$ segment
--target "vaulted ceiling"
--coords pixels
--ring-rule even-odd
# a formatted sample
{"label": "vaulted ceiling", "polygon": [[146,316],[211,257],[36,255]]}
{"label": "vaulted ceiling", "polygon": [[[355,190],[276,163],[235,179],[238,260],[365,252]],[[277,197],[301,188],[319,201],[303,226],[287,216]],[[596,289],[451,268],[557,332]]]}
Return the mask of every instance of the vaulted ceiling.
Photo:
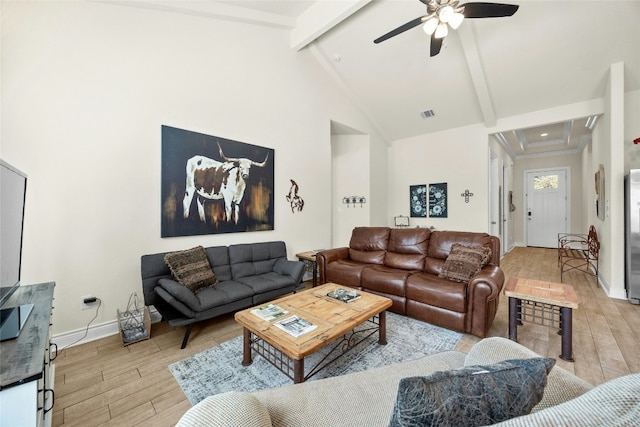
{"label": "vaulted ceiling", "polygon": [[[492,128],[502,118],[603,98],[610,64],[625,62],[625,91],[640,90],[640,1],[549,1],[539,0],[501,1],[521,6],[513,17],[484,19],[465,19],[458,30],[449,32],[439,55],[429,58],[429,38],[419,26],[379,44],[374,44],[373,40],[389,31],[426,13],[426,6],[418,0],[297,0],[186,1],[128,2],[144,7],[153,7],[221,19],[231,19],[252,24],[280,27],[291,32],[291,49],[311,49],[328,72],[346,90],[385,138],[391,141],[451,128],[480,123]],[[577,117],[558,123],[541,123],[530,129],[506,129],[496,136],[514,158],[568,150],[578,152],[590,139],[591,130],[585,126],[588,117]]]}

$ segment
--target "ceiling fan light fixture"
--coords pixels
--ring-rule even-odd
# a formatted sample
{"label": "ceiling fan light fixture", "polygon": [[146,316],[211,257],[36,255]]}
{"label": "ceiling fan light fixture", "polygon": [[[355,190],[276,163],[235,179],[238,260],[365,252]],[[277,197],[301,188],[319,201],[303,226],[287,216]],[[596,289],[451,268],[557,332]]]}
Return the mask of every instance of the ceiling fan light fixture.
{"label": "ceiling fan light fixture", "polygon": [[450,21],[453,16],[455,12],[453,8],[449,5],[448,5],[441,7],[438,12],[438,17],[442,23],[446,23]]}
{"label": "ceiling fan light fixture", "polygon": [[446,37],[448,34],[448,27],[446,23],[441,23],[437,26],[434,37],[439,39],[442,38]]}
{"label": "ceiling fan light fixture", "polygon": [[437,18],[433,17],[426,21],[423,27],[423,29],[428,35],[432,35],[434,33],[439,22]]}
{"label": "ceiling fan light fixture", "polygon": [[452,17],[449,21],[448,23],[451,27],[451,28],[455,30],[458,29],[464,19],[464,15],[462,13],[456,12],[455,12]]}

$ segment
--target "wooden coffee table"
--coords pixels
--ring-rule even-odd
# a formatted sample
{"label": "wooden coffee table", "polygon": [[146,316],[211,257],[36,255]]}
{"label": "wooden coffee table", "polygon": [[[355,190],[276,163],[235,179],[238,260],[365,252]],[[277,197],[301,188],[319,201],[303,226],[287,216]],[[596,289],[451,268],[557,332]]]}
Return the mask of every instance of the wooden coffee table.
{"label": "wooden coffee table", "polygon": [[[392,304],[391,299],[358,290],[362,298],[346,303],[328,297],[327,293],[336,289],[346,287],[332,283],[323,285],[299,292],[270,302],[290,312],[282,319],[296,315],[318,326],[317,328],[299,337],[295,338],[274,325],[275,322],[268,322],[249,312],[252,308],[237,312],[234,319],[243,326],[243,365],[252,364],[252,350],[259,354],[296,383],[303,382],[327,366],[370,336],[377,332],[379,344],[386,344],[386,311]],[[333,343],[327,356],[305,374],[304,359],[308,356]]]}
{"label": "wooden coffee table", "polygon": [[566,284],[515,277],[511,277],[505,288],[504,293],[509,299],[509,338],[517,342],[517,326],[525,321],[541,325],[546,325],[558,328],[562,338],[560,359],[573,361],[572,346],[572,309],[579,307],[579,300],[572,286]]}

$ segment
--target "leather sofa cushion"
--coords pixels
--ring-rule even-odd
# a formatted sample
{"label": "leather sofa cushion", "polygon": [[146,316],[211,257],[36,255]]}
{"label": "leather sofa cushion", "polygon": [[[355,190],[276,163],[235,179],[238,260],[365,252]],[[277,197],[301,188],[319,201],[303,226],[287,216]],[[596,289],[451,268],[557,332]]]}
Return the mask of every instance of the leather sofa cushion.
{"label": "leather sofa cushion", "polygon": [[374,264],[383,264],[385,256],[385,251],[362,251],[356,250],[349,248],[349,255],[350,259],[354,261],[359,263]]}
{"label": "leather sofa cushion", "polygon": [[379,250],[383,251],[387,249],[389,237],[390,229],[386,227],[355,227],[352,233],[349,246],[352,249],[363,251],[375,251]]}
{"label": "leather sofa cushion", "polygon": [[349,246],[349,256],[351,260],[358,262],[370,264],[383,264],[385,252],[388,244],[390,228],[384,227],[356,227],[353,231]]}
{"label": "leather sofa cushion", "polygon": [[384,259],[384,265],[393,268],[405,270],[414,270],[421,271],[424,269],[425,257],[424,255],[412,254],[403,254],[392,252],[387,252]]}
{"label": "leather sofa cushion", "polygon": [[428,229],[390,229],[389,240],[386,256],[385,254],[384,264],[389,267],[407,270],[423,270],[428,245],[429,237],[432,232]]}
{"label": "leather sofa cushion", "polygon": [[405,292],[404,285],[407,277],[409,276],[410,272],[405,270],[400,270],[383,266],[372,266],[362,271],[361,282],[362,289],[376,291],[384,294],[395,295],[405,297]]}
{"label": "leather sofa cushion", "polygon": [[406,312],[407,316],[449,329],[461,332],[465,331],[465,325],[468,314],[449,310],[425,303],[408,299],[406,301]]}
{"label": "leather sofa cushion", "polygon": [[420,302],[445,309],[462,313],[466,312],[467,306],[467,283],[455,282],[425,273],[418,273],[408,276],[406,283],[406,296],[408,300],[412,300]]}
{"label": "leather sofa cushion", "polygon": [[418,229],[390,229],[387,251],[408,254],[413,254],[426,255],[428,243],[431,233],[430,229],[423,228]]}
{"label": "leather sofa cushion", "polygon": [[326,282],[331,282],[358,288],[360,287],[362,270],[368,266],[368,264],[354,262],[350,260],[338,260],[328,264],[326,268],[325,275]]}

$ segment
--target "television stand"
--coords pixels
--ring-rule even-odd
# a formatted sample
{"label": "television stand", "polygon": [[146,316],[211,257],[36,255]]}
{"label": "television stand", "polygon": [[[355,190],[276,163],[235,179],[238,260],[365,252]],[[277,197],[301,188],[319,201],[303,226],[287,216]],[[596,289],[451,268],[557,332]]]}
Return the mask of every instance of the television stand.
{"label": "television stand", "polygon": [[33,308],[34,304],[24,304],[19,306],[0,309],[0,342],[17,338],[25,324]]}
{"label": "television stand", "polygon": [[15,338],[0,342],[0,407],[2,411],[0,418],[0,427],[29,426],[45,427],[51,425],[52,411],[54,400],[54,389],[55,368],[51,349],[50,336],[53,297],[55,284],[54,282],[28,286],[20,286],[4,305],[18,307],[24,305],[33,305],[20,334]]}

